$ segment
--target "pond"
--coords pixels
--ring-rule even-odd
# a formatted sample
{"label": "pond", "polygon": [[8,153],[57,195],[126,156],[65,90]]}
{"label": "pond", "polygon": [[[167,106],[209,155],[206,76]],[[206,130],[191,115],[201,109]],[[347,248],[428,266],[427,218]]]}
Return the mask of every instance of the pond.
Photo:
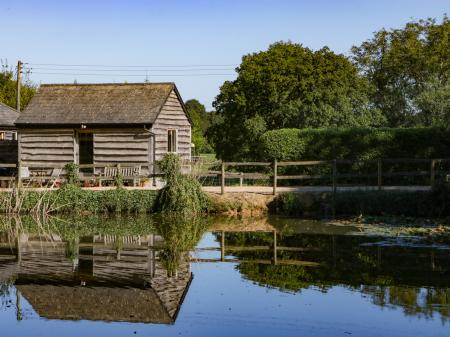
{"label": "pond", "polygon": [[27,218],[0,219],[0,334],[4,336],[221,336],[450,336],[450,247],[443,244],[428,244],[417,239],[383,234],[369,235],[353,224],[339,225],[327,222],[296,219],[270,218],[251,219],[167,217],[90,217],[37,219]]}

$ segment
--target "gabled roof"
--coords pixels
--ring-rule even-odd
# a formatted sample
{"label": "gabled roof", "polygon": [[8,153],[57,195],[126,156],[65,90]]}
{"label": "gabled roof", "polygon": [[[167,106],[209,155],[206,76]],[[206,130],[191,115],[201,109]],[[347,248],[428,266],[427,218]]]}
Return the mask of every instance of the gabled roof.
{"label": "gabled roof", "polygon": [[20,114],[14,109],[5,104],[0,102],[0,126],[14,127],[14,123]]}
{"label": "gabled roof", "polygon": [[154,122],[172,90],[174,90],[182,102],[174,83],[134,83],[132,84],[58,84],[42,85],[27,107],[16,121],[16,125],[77,125],[84,124],[88,125],[129,124],[150,124]]}

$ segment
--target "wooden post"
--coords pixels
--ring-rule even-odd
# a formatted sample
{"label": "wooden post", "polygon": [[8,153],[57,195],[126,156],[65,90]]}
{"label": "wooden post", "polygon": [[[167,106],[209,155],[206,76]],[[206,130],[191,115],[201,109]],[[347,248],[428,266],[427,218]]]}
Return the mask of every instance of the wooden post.
{"label": "wooden post", "polygon": [[383,160],[379,159],[377,161],[377,180],[378,190],[381,190],[382,186],[382,161]]}
{"label": "wooden post", "polygon": [[222,231],[221,234],[221,261],[224,261],[225,259],[225,231]]}
{"label": "wooden post", "polygon": [[273,195],[276,195],[277,191],[277,161],[275,158],[273,165]]}
{"label": "wooden post", "polygon": [[225,192],[225,164],[226,163],[222,162],[221,169],[221,194],[223,195]]}
{"label": "wooden post", "polygon": [[240,179],[239,177],[240,181],[240,187],[244,186],[243,185],[243,179],[244,173],[242,172],[240,172]]}
{"label": "wooden post", "polygon": [[17,179],[16,184],[18,189],[22,187],[21,184],[22,186],[21,176],[22,166],[20,158],[17,165],[17,177],[16,177]]}
{"label": "wooden post", "polygon": [[332,215],[334,219],[336,211],[335,207],[335,203],[337,187],[337,161],[335,160],[333,160],[332,165]]}
{"label": "wooden post", "polygon": [[434,185],[435,181],[435,168],[436,160],[432,159],[431,161],[430,170],[430,186],[432,187]]}
{"label": "wooden post", "polygon": [[20,112],[20,108],[21,94],[21,78],[22,66],[22,62],[19,60],[17,64],[17,88],[16,105],[16,109],[19,113]]}
{"label": "wooden post", "polygon": [[273,262],[276,266],[277,262],[277,233],[275,229],[273,232]]}

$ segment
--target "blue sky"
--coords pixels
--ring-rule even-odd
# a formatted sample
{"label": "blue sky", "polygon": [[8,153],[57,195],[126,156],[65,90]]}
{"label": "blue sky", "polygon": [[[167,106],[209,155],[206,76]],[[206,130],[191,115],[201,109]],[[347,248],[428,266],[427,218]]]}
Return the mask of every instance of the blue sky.
{"label": "blue sky", "polygon": [[[399,28],[411,19],[434,17],[440,20],[445,12],[450,14],[450,0],[379,0],[375,1],[351,0],[320,0],[310,1],[276,0],[170,1],[107,0],[100,1],[28,0],[0,0],[0,29],[1,35],[0,58],[13,65],[20,59],[33,69],[30,79],[39,83],[71,83],[76,79],[79,83],[106,82],[142,82],[147,77],[151,82],[172,81],[176,82],[184,99],[197,98],[209,108],[222,83],[235,78],[234,69],[240,62],[242,55],[266,49],[273,41],[290,40],[313,49],[319,49],[326,45],[337,53],[348,53],[351,46],[370,38],[373,32],[382,28]],[[43,66],[37,64],[88,65],[94,66]],[[124,67],[102,67],[111,65]]]}

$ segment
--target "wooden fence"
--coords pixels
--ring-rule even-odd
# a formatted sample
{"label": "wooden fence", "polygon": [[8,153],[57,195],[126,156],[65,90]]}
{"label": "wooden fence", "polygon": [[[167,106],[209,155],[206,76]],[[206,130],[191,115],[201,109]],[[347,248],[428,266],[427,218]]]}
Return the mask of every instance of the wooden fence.
{"label": "wooden fence", "polygon": [[[445,176],[447,180],[449,178],[450,170],[443,172],[438,172],[436,168],[437,164],[450,163],[450,158],[444,159],[388,159],[366,160],[342,160],[320,161],[298,161],[250,162],[221,162],[221,172],[210,171],[210,173],[220,176],[221,193],[225,194],[225,178],[239,178],[242,186],[242,179],[257,179],[268,178],[272,180],[273,194],[277,194],[278,181],[283,180],[300,180],[323,179],[330,179],[333,193],[335,193],[338,186],[338,178],[351,178],[372,177],[377,179],[377,187],[380,191],[383,186],[383,178],[390,177],[400,177],[429,176],[429,185],[432,186],[435,182],[437,173]],[[306,174],[284,175],[279,175],[279,168],[290,166],[304,167],[325,166],[330,168],[331,174],[327,175],[319,174]],[[376,164],[376,172],[365,174],[358,174],[338,173],[338,164],[355,164],[357,163],[370,164]],[[414,163],[419,164],[429,164],[429,170],[413,171],[383,172],[383,164],[394,164]],[[250,172],[252,173],[240,172],[226,172],[229,167],[262,167],[269,168],[270,172],[265,174]]]}
{"label": "wooden fence", "polygon": [[[297,181],[329,179],[331,190],[335,193],[338,186],[342,186],[342,179],[346,179],[366,177],[375,179],[377,188],[381,190],[384,186],[382,181],[386,178],[415,177],[419,176],[426,177],[430,186],[434,184],[437,175],[449,178],[450,169],[442,170],[437,167],[442,167],[444,163],[450,163],[450,158],[445,159],[389,159],[367,160],[342,160],[320,161],[241,162],[213,162],[207,163],[208,167],[195,174],[192,169],[199,162],[184,163],[188,171],[199,178],[204,177],[215,177],[219,179],[221,194],[225,193],[227,178],[239,179],[241,187],[244,179],[256,180],[261,179],[270,180],[273,194],[277,194],[278,182],[287,180]],[[138,172],[126,177],[130,180],[161,177],[152,165],[135,163],[107,163],[105,164],[95,164],[79,165],[82,180],[114,180],[113,176],[106,176],[104,172]],[[15,183],[20,185],[24,180],[41,181],[47,181],[64,180],[64,165],[55,166],[31,165],[26,167],[34,173],[28,177],[20,177],[21,164],[0,163],[0,183],[3,188],[5,181],[8,185]],[[280,168],[301,167],[306,168],[321,167],[328,168],[329,174],[280,174]],[[387,164],[401,164],[403,163],[411,163],[426,165],[429,169],[416,171],[401,171],[393,172],[382,169]],[[373,172],[362,174],[354,174],[338,171],[340,165],[349,165],[357,164],[372,165],[377,168]],[[266,172],[247,172],[254,167],[262,168]],[[240,167],[247,167],[246,172],[235,171]],[[147,169],[148,174],[140,174],[143,168]],[[209,170],[214,167],[220,166],[220,170]],[[139,167],[139,170],[128,170],[134,167]],[[109,171],[105,168],[115,168]],[[232,171],[226,169],[234,169]]]}

